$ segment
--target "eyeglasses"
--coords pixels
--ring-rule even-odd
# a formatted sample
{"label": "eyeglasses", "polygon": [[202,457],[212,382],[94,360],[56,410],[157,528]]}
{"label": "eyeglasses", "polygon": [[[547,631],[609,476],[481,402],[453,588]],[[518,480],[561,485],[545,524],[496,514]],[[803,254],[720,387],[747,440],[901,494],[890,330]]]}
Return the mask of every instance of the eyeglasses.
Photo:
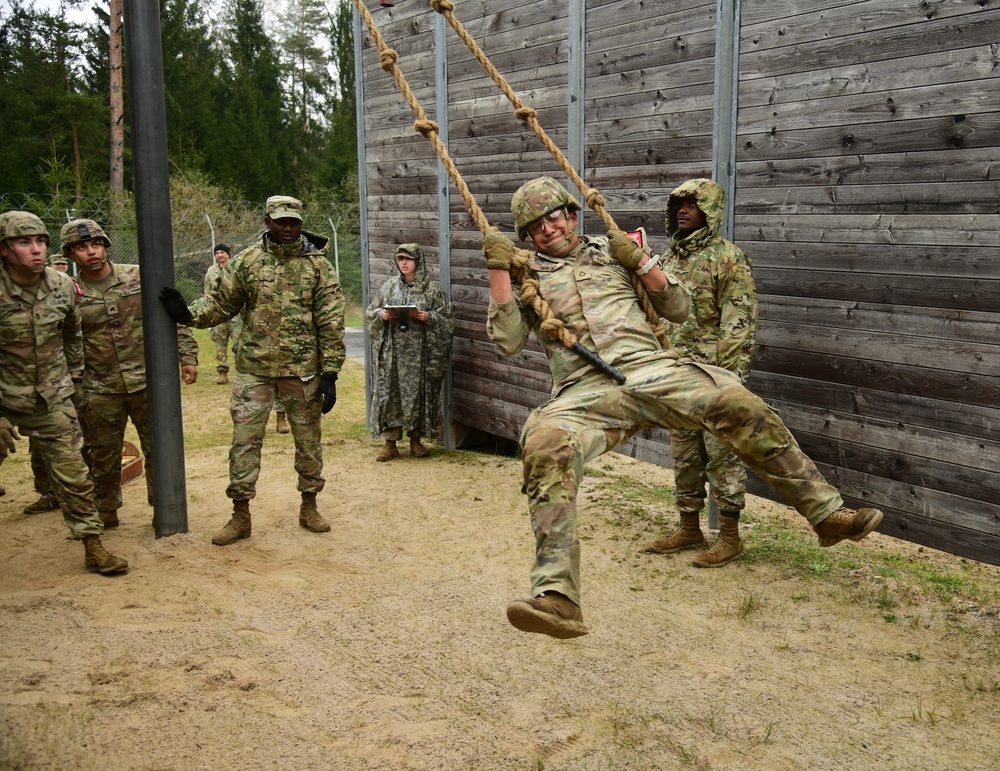
{"label": "eyeglasses", "polygon": [[527,233],[531,236],[536,236],[540,234],[546,224],[554,227],[564,217],[565,213],[561,207],[547,213],[538,219],[526,226]]}

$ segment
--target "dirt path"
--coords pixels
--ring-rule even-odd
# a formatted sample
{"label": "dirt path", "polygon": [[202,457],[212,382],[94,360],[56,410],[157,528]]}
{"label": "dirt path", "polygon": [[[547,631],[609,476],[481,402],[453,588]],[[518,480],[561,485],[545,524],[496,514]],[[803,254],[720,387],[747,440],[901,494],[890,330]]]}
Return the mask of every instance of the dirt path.
{"label": "dirt path", "polygon": [[[599,460],[581,498],[587,637],[565,642],[519,633],[507,624],[502,610],[508,600],[525,594],[533,544],[516,459],[437,449],[429,459],[373,463],[376,445],[364,437],[360,366],[348,363],[340,402],[325,424],[328,489],[319,498],[334,528],[319,536],[298,528],[292,440],[269,431],[251,538],[225,549],[210,545],[211,533],[224,523],[228,417],[223,389],[206,380],[185,393],[189,534],[155,540],[140,480],[126,486],[121,528],[106,535],[106,545],[130,559],[131,572],[113,579],[83,572],[81,547],[67,541],[58,513],[24,517],[19,510],[32,499],[25,450],[0,471],[7,493],[0,502],[0,768],[49,769],[803,769],[995,769],[1000,761],[1000,634],[994,607],[964,606],[910,594],[887,614],[893,580],[835,579],[768,557],[776,521],[803,535],[806,524],[783,507],[754,498],[745,559],[722,570],[695,570],[684,557],[641,555],[639,547],[657,531],[647,521],[614,514],[627,494],[670,482],[670,472],[613,455]],[[837,547],[840,561],[890,554],[989,585],[999,571],[875,535],[862,545]]]}

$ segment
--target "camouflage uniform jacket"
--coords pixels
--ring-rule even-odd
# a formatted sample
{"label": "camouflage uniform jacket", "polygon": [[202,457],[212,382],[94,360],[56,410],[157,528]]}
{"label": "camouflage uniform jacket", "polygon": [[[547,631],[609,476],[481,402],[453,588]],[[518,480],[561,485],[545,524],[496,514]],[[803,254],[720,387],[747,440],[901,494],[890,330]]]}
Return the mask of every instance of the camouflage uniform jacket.
{"label": "camouflage uniform jacket", "polygon": [[667,325],[668,338],[682,357],[724,368],[736,374],[745,383],[749,375],[755,344],[758,313],[757,295],[750,261],[741,249],[718,234],[723,215],[722,188],[709,180],[693,180],[673,191],[668,202],[668,231],[677,227],[671,220],[671,202],[679,198],[695,198],[699,209],[706,215],[706,226],[682,238],[676,233],[672,236],[670,249],[661,260],[670,270],[687,284],[692,293],[692,311],[685,322]]}
{"label": "camouflage uniform jacket", "polygon": [[[549,305],[555,317],[560,319],[584,347],[599,354],[602,359],[613,366],[637,362],[662,353],[662,349],[641,308],[628,272],[610,255],[607,238],[582,236],[576,250],[558,259],[533,251],[529,264],[530,277],[539,280],[539,294]],[[570,384],[595,373],[592,366],[558,342],[538,334],[539,320],[534,312],[520,304],[520,288],[514,285],[515,302],[499,305],[491,299],[488,313],[487,332],[498,349],[506,355],[516,354],[525,346],[530,329],[535,329],[547,355],[553,380],[553,397]],[[683,283],[667,272],[667,285],[662,292],[649,292],[649,298],[661,316],[669,319],[682,318],[689,312],[690,292]]]}
{"label": "camouflage uniform jacket", "polygon": [[244,326],[236,359],[236,369],[243,373],[265,377],[297,377],[307,379],[323,372],[339,372],[346,356],[343,338],[345,302],[336,273],[326,258],[327,240],[303,231],[301,240],[293,244],[279,245],[272,243],[264,232],[257,243],[233,259],[223,272],[218,288],[210,291],[191,305],[192,327],[203,328],[220,324],[242,312]]}
{"label": "camouflage uniform jacket", "polygon": [[[373,437],[379,437],[385,430],[401,427],[408,432],[417,431],[423,436],[436,436],[441,422],[441,386],[446,369],[454,331],[453,307],[438,282],[430,280],[421,249],[415,244],[405,244],[406,251],[417,260],[413,281],[406,283],[396,264],[397,274],[384,283],[366,311],[366,326],[371,342],[375,380],[369,427]],[[394,305],[414,305],[430,314],[425,322],[410,321],[408,330],[401,330],[399,320],[385,321],[381,318],[382,309]]]}
{"label": "camouflage uniform jacket", "polygon": [[0,403],[8,410],[32,413],[40,396],[48,407],[74,394],[73,377],[79,377],[83,369],[83,348],[78,301],[79,289],[70,277],[47,267],[35,289],[35,300],[12,280],[5,266],[0,269]]}
{"label": "camouflage uniform jacket", "polygon": [[[79,282],[82,294],[79,302],[84,344],[83,392],[113,394],[135,393],[146,388],[146,379],[140,279],[139,267],[135,265],[120,265],[109,262],[112,271],[110,283],[103,291],[83,280]],[[189,327],[178,326],[179,361],[181,365],[198,365],[197,344]]]}

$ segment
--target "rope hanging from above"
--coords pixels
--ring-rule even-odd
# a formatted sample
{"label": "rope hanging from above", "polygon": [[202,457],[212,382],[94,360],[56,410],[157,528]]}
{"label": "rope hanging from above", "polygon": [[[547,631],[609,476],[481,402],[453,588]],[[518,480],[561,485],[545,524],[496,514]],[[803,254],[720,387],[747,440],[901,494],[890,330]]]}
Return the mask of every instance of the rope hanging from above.
{"label": "rope hanging from above", "polygon": [[[414,129],[428,139],[457,189],[470,215],[482,234],[486,235],[490,228],[490,224],[466,184],[439,135],[439,125],[428,119],[419,101],[413,93],[397,63],[398,53],[386,45],[371,15],[362,0],[352,0],[368,30],[379,53],[381,69],[391,74],[398,88],[415,116]],[[541,331],[547,336],[575,352],[601,371],[620,382],[624,382],[624,377],[595,353],[581,346],[577,339],[553,313],[548,305],[538,292],[538,280],[532,279],[527,269],[530,253],[523,249],[515,248],[510,271],[521,287],[521,303],[532,308],[539,320]]]}
{"label": "rope hanging from above", "polygon": [[[582,194],[587,204],[601,219],[608,230],[620,230],[611,215],[605,208],[605,200],[599,191],[587,185],[565,155],[547,134],[537,119],[536,111],[524,104],[503,76],[496,68],[454,14],[455,4],[450,0],[430,0],[431,9],[442,15],[480,64],[487,74],[504,94],[514,108],[515,116],[528,126]],[[670,350],[671,345],[658,313],[654,307],[640,278],[633,270],[630,274],[631,281],[649,324],[663,347]]]}

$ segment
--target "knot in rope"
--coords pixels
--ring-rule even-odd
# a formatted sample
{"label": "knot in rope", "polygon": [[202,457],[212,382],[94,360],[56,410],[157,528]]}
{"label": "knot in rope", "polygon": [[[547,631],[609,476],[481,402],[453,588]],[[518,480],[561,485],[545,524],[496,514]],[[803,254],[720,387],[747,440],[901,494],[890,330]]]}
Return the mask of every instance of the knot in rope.
{"label": "knot in rope", "polygon": [[538,283],[531,280],[526,280],[521,284],[522,293],[521,300],[523,305],[531,306],[538,297]]}
{"label": "knot in rope", "polygon": [[530,258],[530,252],[526,250],[518,248],[515,248],[512,261],[515,268],[523,270],[527,268]]}
{"label": "knot in rope", "polygon": [[439,133],[439,126],[436,122],[426,119],[421,119],[414,122],[414,129],[426,138],[432,133]]}
{"label": "knot in rope", "polygon": [[589,188],[585,194],[585,199],[587,203],[591,208],[595,209],[599,207],[603,208],[605,204],[605,200],[602,195],[597,189]]}
{"label": "knot in rope", "polygon": [[529,107],[523,106],[515,110],[515,114],[518,119],[525,121],[536,116],[536,109]]}
{"label": "knot in rope", "polygon": [[433,10],[439,13],[450,12],[454,11],[455,6],[451,0],[431,0],[430,4]]}
{"label": "knot in rope", "polygon": [[397,53],[394,49],[388,48],[380,53],[380,65],[382,70],[387,72],[391,70],[396,63],[398,57]]}
{"label": "knot in rope", "polygon": [[540,326],[543,333],[551,338],[563,341],[563,337],[568,333],[562,321],[553,317],[551,317],[542,321]]}

